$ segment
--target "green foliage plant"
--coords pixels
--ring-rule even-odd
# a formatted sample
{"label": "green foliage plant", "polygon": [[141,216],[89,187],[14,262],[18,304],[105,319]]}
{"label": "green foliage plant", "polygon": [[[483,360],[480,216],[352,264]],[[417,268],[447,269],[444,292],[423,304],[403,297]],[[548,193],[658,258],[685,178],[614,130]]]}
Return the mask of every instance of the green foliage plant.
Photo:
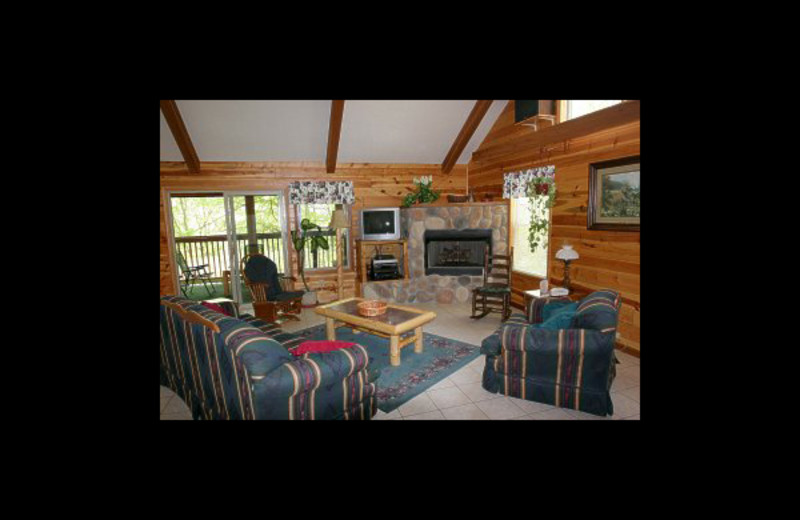
{"label": "green foliage plant", "polygon": [[433,176],[423,176],[419,178],[414,178],[413,182],[417,187],[415,191],[406,195],[403,200],[402,207],[407,208],[414,204],[435,202],[440,196],[440,192],[436,191],[431,188],[433,180]]}
{"label": "green foliage plant", "polygon": [[318,249],[329,250],[329,244],[327,238],[318,234],[310,234],[315,230],[321,233],[322,231],[321,227],[313,223],[309,219],[305,218],[300,223],[300,230],[291,230],[291,237],[292,243],[298,254],[298,270],[301,276],[302,281],[306,291],[310,293],[310,289],[306,281],[304,274],[304,256],[303,252],[307,243],[311,253],[314,254]]}
{"label": "green foliage plant", "polygon": [[527,195],[529,200],[530,216],[530,222],[528,239],[531,252],[535,252],[540,246],[546,248],[548,244],[549,216],[549,210],[553,207],[556,194],[554,175],[541,174],[532,178],[527,187]]}

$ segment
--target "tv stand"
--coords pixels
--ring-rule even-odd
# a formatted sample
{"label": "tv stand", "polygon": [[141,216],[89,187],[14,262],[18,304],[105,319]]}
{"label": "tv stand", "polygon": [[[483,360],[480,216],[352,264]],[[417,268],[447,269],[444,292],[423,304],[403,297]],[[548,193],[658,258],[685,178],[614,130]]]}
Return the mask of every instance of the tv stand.
{"label": "tv stand", "polygon": [[356,239],[356,295],[363,297],[363,285],[367,283],[373,283],[390,282],[395,280],[382,280],[374,281],[368,279],[368,272],[370,263],[373,257],[379,253],[383,255],[392,255],[398,259],[398,266],[401,270],[401,275],[399,279],[403,279],[407,280],[409,276],[407,240],[366,240]]}

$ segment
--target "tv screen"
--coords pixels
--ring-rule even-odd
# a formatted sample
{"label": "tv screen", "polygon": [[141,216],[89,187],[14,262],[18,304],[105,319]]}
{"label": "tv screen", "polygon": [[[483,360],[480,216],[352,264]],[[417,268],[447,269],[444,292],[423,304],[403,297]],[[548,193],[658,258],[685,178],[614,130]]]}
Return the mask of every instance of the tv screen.
{"label": "tv screen", "polygon": [[390,210],[365,210],[363,217],[364,235],[378,235],[389,234],[393,235],[396,233],[395,226],[395,212]]}

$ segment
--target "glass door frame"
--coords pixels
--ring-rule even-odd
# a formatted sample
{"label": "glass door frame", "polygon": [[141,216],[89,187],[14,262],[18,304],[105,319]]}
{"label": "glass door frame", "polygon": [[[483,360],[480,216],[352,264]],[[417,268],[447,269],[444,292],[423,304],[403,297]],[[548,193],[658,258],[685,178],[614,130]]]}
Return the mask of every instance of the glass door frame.
{"label": "glass door frame", "polygon": [[163,189],[165,199],[164,206],[169,248],[173,257],[171,258],[173,281],[173,288],[176,295],[180,294],[180,281],[181,277],[177,263],[175,259],[177,248],[175,240],[172,210],[172,195],[183,193],[204,193],[215,194],[222,193],[224,202],[226,225],[226,234],[228,239],[229,259],[231,274],[231,293],[232,299],[241,305],[242,301],[239,267],[240,262],[236,240],[235,213],[232,205],[234,196],[261,195],[275,195],[279,197],[279,220],[282,234],[285,238],[283,251],[284,263],[288,272],[291,268],[289,261],[289,251],[288,216],[286,208],[285,195],[283,190],[230,190],[208,189],[204,190],[192,189]]}
{"label": "glass door frame", "polygon": [[289,241],[287,216],[283,190],[244,190],[240,191],[222,191],[225,201],[226,219],[231,272],[231,291],[232,299],[240,305],[243,303],[241,291],[240,260],[236,239],[237,232],[236,228],[235,211],[233,205],[233,198],[243,196],[278,196],[279,218],[281,233],[285,237],[283,251],[283,264],[286,270],[290,269],[288,254]]}

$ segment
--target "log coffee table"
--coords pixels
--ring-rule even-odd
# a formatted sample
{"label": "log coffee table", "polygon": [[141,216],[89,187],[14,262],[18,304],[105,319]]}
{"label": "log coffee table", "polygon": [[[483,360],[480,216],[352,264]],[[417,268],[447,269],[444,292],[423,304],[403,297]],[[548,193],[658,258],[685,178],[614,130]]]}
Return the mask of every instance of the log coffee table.
{"label": "log coffee table", "polygon": [[[323,305],[315,308],[316,313],[326,318],[326,327],[327,339],[331,341],[336,340],[335,331],[337,327],[345,326],[390,339],[390,362],[392,366],[400,366],[400,349],[412,342],[416,343],[413,351],[420,354],[423,350],[423,338],[422,325],[430,322],[436,317],[436,313],[410,307],[388,304],[386,313],[380,316],[372,317],[361,316],[358,312],[357,305],[364,298],[348,298]],[[414,334],[404,339],[400,339],[400,335],[414,329]]]}

